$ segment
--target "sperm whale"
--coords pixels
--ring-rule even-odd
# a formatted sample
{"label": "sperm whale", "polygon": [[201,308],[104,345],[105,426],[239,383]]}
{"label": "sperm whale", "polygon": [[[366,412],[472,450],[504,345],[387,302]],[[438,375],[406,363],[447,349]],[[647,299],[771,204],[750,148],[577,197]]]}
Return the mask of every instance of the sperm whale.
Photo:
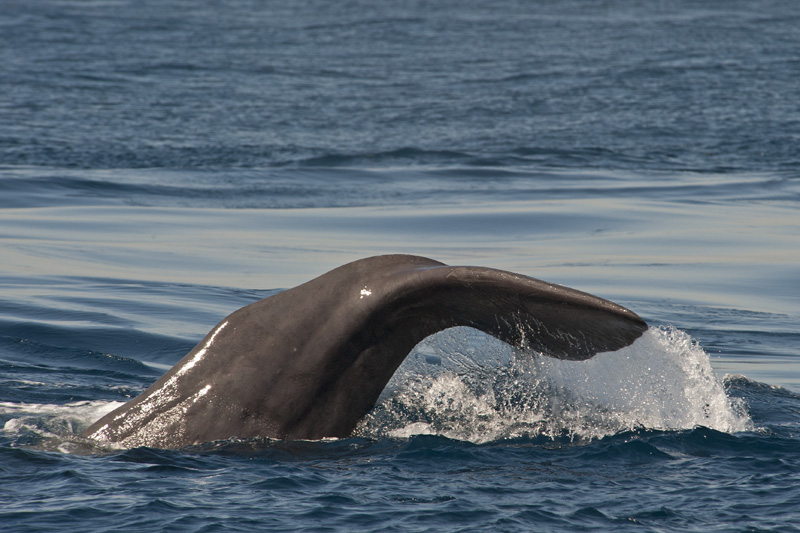
{"label": "sperm whale", "polygon": [[96,421],[82,435],[98,441],[132,447],[178,448],[198,443],[231,438],[313,439],[349,436],[358,422],[374,405],[387,382],[415,345],[431,334],[455,326],[471,326],[513,345],[523,346],[559,359],[585,360],[600,352],[617,350],[632,343],[648,328],[645,322],[633,312],[617,304],[577,290],[506,271],[481,267],[451,266],[420,256],[388,255],[362,259],[337,268],[306,283],[245,306],[221,320],[198,345],[143,393]]}

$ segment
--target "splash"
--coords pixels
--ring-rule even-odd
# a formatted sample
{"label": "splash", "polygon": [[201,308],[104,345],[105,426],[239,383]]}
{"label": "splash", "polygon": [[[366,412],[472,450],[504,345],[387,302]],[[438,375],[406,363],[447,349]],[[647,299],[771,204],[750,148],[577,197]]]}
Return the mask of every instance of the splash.
{"label": "splash", "polygon": [[10,437],[14,445],[31,446],[39,449],[69,453],[79,453],[96,451],[97,446],[89,444],[87,440],[79,437],[80,433],[93,422],[122,405],[123,402],[97,400],[73,402],[61,405],[53,404],[18,403],[0,402],[0,420],[5,420],[0,430],[4,436]]}
{"label": "splash", "polygon": [[722,384],[711,368],[708,356],[688,334],[671,327],[650,329],[632,345],[619,351],[599,354],[588,361],[565,361],[513,349],[501,342],[469,328],[454,328],[427,339],[418,345],[387,386],[377,406],[362,422],[357,430],[358,435],[376,437],[408,437],[415,434],[435,434],[478,443],[523,437],[567,438],[572,441],[583,442],[635,429],[680,430],[703,426],[726,432],[744,431],[753,428],[741,400],[728,397]]}

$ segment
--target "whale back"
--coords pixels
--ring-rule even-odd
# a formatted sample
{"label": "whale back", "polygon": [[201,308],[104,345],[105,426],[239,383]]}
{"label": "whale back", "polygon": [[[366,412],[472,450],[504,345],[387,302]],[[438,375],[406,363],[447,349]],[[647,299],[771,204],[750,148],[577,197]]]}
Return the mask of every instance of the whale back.
{"label": "whale back", "polygon": [[348,436],[373,405],[396,369],[417,343],[429,335],[454,326],[472,326],[511,344],[563,359],[580,360],[629,345],[648,328],[633,311],[590,294],[509,272],[489,268],[450,266],[418,256],[395,255],[367,258],[339,267],[313,280],[239,309],[224,319],[197,346],[145,392],[93,424],[84,434],[98,440],[135,446],[174,448],[217,439],[260,437],[307,439]]}

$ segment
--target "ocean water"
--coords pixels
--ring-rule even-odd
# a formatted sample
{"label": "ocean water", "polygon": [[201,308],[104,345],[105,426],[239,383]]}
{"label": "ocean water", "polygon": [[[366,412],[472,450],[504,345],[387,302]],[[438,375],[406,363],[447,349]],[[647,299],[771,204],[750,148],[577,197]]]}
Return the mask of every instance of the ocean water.
{"label": "ocean water", "polygon": [[[799,531],[800,527],[800,87],[800,15],[793,0],[703,1],[356,1],[340,2],[4,0],[0,12],[0,528],[4,531],[595,531]],[[351,438],[300,442],[231,439],[178,450],[104,448],[78,436],[93,421],[145,389],[230,312],[356,259],[384,253],[413,253],[445,262],[501,268],[573,287],[616,301],[639,313],[652,327],[630,347],[583,362],[560,361],[515,349],[469,328],[456,328],[427,339],[415,348]]]}

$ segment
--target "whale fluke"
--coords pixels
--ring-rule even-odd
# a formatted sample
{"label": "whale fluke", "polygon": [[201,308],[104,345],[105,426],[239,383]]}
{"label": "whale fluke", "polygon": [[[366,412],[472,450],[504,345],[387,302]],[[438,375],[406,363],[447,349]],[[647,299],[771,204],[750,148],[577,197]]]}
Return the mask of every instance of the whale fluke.
{"label": "whale fluke", "polygon": [[629,309],[589,294],[510,272],[480,267],[448,266],[428,258],[404,255],[370,257],[346,264],[304,284],[243,307],[225,318],[190,352],[142,394],[97,421],[84,432],[85,437],[129,447],[177,448],[197,443],[230,438],[272,437],[282,439],[312,439],[348,436],[374,404],[393,373],[416,344],[429,335],[454,326],[472,326],[513,345],[523,345],[553,358],[585,360],[600,352],[617,350],[630,344],[648,328],[645,322]]}

